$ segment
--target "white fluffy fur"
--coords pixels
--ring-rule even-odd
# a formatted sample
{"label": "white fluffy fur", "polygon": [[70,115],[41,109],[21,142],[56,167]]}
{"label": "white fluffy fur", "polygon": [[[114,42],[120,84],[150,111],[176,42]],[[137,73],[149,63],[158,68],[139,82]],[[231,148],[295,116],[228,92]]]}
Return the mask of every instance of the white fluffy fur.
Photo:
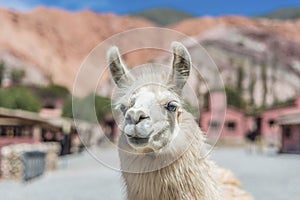
{"label": "white fluffy fur", "polygon": [[[187,112],[181,106],[180,110],[168,115],[172,122],[170,127],[177,133],[170,136],[175,137],[163,147],[157,151],[145,151],[142,153],[128,143],[128,138],[122,133],[119,142],[119,153],[124,181],[126,186],[127,196],[129,200],[251,200],[252,198],[247,193],[240,189],[240,184],[231,172],[223,169],[217,166],[206,157],[199,156],[205,154],[205,139],[202,132],[195,121],[191,114]],[[174,90],[174,84],[181,86],[187,78],[189,72],[189,68],[184,69],[180,66],[175,78],[182,82],[173,83],[167,80],[165,76],[153,69],[158,67],[151,66],[143,69],[141,74],[133,79],[118,80],[117,84],[119,88],[116,92],[117,99],[116,104],[120,104],[126,102],[134,92],[140,92],[139,88],[143,88],[147,84],[145,89],[157,95],[162,95],[162,91],[171,96],[171,99],[175,99],[181,102],[178,91]],[[185,48],[176,43],[174,48],[177,52],[182,53],[188,54]],[[115,69],[121,67],[113,65]],[[179,64],[176,60],[175,64]],[[156,116],[149,116],[154,118]]]}

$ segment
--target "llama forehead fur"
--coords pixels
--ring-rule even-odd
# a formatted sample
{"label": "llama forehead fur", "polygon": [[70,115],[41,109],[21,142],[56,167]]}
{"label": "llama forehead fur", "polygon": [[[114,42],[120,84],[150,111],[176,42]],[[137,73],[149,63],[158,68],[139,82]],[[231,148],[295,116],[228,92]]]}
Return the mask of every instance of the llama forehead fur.
{"label": "llama forehead fur", "polygon": [[[219,168],[212,162],[200,155],[204,152],[204,136],[191,114],[185,111],[182,107],[182,100],[180,96],[181,91],[188,77],[191,63],[189,55],[184,46],[179,43],[174,43],[172,47],[174,55],[172,72],[167,76],[156,72],[157,66],[152,65],[142,69],[140,74],[135,76],[127,70],[121,59],[118,51],[115,47],[110,50],[108,54],[109,67],[113,78],[118,87],[115,93],[118,98],[116,101],[116,107],[122,108],[124,115],[123,128],[119,141],[119,153],[124,181],[126,186],[128,199],[132,200],[139,199],[159,199],[163,200],[174,199],[208,200],[229,199],[251,199],[247,194],[240,191],[239,186],[228,189],[220,177]],[[167,124],[166,129],[162,129],[164,134],[157,134],[158,140],[165,141],[156,147],[154,142],[150,145],[148,145],[152,140],[156,124],[161,129],[160,125],[165,123]],[[165,110],[167,101],[176,102],[177,109],[169,112]],[[147,109],[149,101],[159,105]],[[141,144],[139,140],[148,142]],[[158,111],[154,115],[152,110]],[[147,127],[153,131],[146,131]],[[129,112],[133,113],[128,118]],[[135,142],[130,141],[133,137]],[[154,121],[161,120],[160,123]],[[235,191],[230,193],[225,191]]]}
{"label": "llama forehead fur", "polygon": [[114,97],[115,101],[114,104],[116,109],[121,104],[127,104],[131,97],[138,92],[143,90],[147,90],[157,94],[158,93],[162,93],[169,89],[168,95],[164,94],[161,94],[163,98],[170,99],[177,99],[181,103],[183,103],[182,97],[173,91],[174,84],[168,82],[167,75],[169,71],[166,67],[156,63],[149,63],[140,66],[137,68],[131,71],[131,76],[135,74],[135,79],[126,80],[124,77],[119,79],[120,85],[114,92]]}

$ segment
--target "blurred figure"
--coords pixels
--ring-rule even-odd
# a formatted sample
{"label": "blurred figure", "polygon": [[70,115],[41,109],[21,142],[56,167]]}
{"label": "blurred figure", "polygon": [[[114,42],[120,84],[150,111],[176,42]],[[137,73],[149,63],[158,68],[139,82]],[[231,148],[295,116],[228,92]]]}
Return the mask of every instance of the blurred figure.
{"label": "blurred figure", "polygon": [[71,148],[71,152],[74,153],[79,153],[83,151],[83,149],[84,149],[79,136],[78,134],[72,134],[71,144],[72,142]]}
{"label": "blurred figure", "polygon": [[257,126],[258,125],[254,124],[249,128],[249,130],[246,135],[246,152],[251,153],[255,151],[256,147],[256,142],[258,134],[257,131]]}
{"label": "blurred figure", "polygon": [[104,129],[104,133],[107,138],[112,142],[115,143],[117,138],[117,134],[116,123],[113,117],[112,113],[110,113],[106,115],[104,119],[104,125],[103,123],[104,128],[102,129]]}

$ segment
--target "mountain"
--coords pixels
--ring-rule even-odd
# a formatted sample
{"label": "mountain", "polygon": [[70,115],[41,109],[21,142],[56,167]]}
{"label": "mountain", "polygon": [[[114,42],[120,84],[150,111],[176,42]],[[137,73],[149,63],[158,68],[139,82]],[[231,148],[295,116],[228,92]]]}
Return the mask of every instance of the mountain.
{"label": "mountain", "polygon": [[262,17],[272,19],[280,19],[284,20],[291,19],[299,19],[300,17],[300,8],[283,8],[285,9],[281,9],[268,13],[267,13],[263,15],[258,16],[258,17]]}
{"label": "mountain", "polygon": [[174,25],[168,27],[170,28],[188,35],[191,36],[202,34],[211,29],[222,26],[224,27],[228,27],[240,29],[247,27],[255,29],[262,30],[281,36],[290,40],[300,41],[300,37],[299,33],[300,29],[300,20],[290,21],[277,21],[266,19],[254,19],[238,16],[228,16],[224,17],[220,17],[216,18],[208,17],[189,19]]}
{"label": "mountain", "polygon": [[23,13],[0,8],[0,19],[1,23],[0,40],[0,60],[2,60],[10,67],[20,68],[26,70],[26,79],[33,83],[46,84],[50,81],[67,86],[71,91],[72,89],[75,76],[80,66],[84,59],[94,47],[112,35],[132,28],[155,26],[152,22],[141,18],[124,16],[122,17],[111,14],[97,14],[91,11],[73,12],[68,12],[63,10],[51,9],[41,7],[27,13]]}
{"label": "mountain", "polygon": [[[209,17],[187,19],[166,27],[193,37],[202,44],[220,68],[225,84],[237,87],[238,72],[242,70],[244,74],[244,81],[239,89],[246,99],[250,101],[254,100],[256,105],[270,104],[297,95],[300,89],[300,20],[289,20],[283,21],[257,18],[253,19],[235,16],[213,18]],[[93,48],[113,35],[133,28],[150,27],[156,26],[156,24],[142,17],[124,16],[118,16],[111,14],[97,14],[90,11],[70,12],[55,9],[39,8],[27,13],[22,13],[8,10],[0,9],[1,30],[0,35],[0,57],[8,66],[26,70],[26,79],[28,84],[46,84],[51,81],[66,86],[72,91],[74,81],[81,64]],[[130,67],[153,60],[160,56],[162,52],[149,50],[136,51],[125,54],[124,58]],[[87,74],[86,79],[80,86],[83,93],[91,92],[89,85],[91,78],[97,75],[97,69],[103,69],[104,64],[100,65],[98,60],[105,63],[105,52],[95,52],[94,72]],[[148,41],[143,41],[145,37],[150,40],[157,37],[151,34],[141,37],[135,36],[122,42],[121,52],[128,45],[138,46]],[[104,75],[105,79],[101,86],[106,90],[105,95],[111,93],[111,87],[107,71]],[[159,43],[168,49],[171,42],[167,42],[168,36],[161,34]],[[201,64],[201,60],[194,59],[194,64]],[[193,48],[189,50],[193,53]],[[168,57],[167,62],[171,61]]]}
{"label": "mountain", "polygon": [[[275,21],[264,19],[252,19],[241,17],[232,17],[210,18],[203,18],[187,20],[170,27],[171,28],[189,35],[196,35],[195,39],[202,44],[219,68],[221,74],[225,84],[238,89],[246,100],[258,106],[268,106],[279,101],[283,101],[300,94],[300,38],[298,34],[300,31],[300,20],[292,21]],[[194,64],[201,66],[209,66],[209,63],[205,63],[206,60],[199,55],[195,57]],[[191,55],[194,48],[190,47]]]}
{"label": "mountain", "polygon": [[194,16],[184,12],[178,10],[166,8],[161,8],[157,9],[154,9],[148,10],[131,15],[144,18],[149,20],[155,23],[160,26],[165,26],[177,23],[184,20],[191,18],[194,18]]}

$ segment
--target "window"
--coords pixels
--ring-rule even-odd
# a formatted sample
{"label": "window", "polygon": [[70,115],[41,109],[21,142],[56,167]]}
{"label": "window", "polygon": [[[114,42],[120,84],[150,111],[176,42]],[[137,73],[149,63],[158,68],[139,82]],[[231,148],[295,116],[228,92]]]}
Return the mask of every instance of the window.
{"label": "window", "polygon": [[0,136],[5,136],[6,135],[4,130],[3,126],[0,126]]}
{"label": "window", "polygon": [[269,126],[271,127],[275,125],[276,123],[277,122],[273,119],[270,119],[268,122]]}
{"label": "window", "polygon": [[290,139],[291,137],[291,128],[288,126],[284,126],[283,129],[283,134],[286,139]]}
{"label": "window", "polygon": [[229,131],[235,131],[236,129],[236,122],[232,121],[230,121],[226,123],[226,125]]}

